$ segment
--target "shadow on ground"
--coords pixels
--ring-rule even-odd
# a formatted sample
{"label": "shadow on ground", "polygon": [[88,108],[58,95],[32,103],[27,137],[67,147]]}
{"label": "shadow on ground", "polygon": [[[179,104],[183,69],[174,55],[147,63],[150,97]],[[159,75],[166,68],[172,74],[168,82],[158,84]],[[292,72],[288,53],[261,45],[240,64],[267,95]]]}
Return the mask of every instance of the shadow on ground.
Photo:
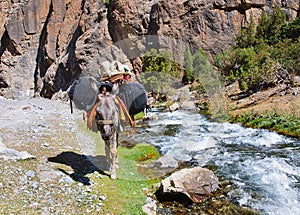
{"label": "shadow on ground", "polygon": [[106,175],[109,176],[108,174],[104,172],[107,168],[107,164],[105,156],[102,155],[93,157],[94,156],[88,156],[75,153],[76,152],[66,151],[68,152],[63,152],[54,157],[49,157],[48,160],[50,162],[64,164],[71,167],[73,169],[73,173],[70,174],[63,169],[59,168],[59,170],[68,175],[74,180],[80,182],[85,185],[90,185],[90,180],[86,175],[94,172],[98,172],[102,175]]}

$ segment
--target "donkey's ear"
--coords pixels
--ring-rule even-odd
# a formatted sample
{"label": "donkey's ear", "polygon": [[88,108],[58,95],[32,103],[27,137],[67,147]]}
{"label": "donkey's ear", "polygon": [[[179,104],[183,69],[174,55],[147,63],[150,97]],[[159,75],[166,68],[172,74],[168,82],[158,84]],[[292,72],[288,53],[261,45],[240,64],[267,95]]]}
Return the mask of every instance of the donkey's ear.
{"label": "donkey's ear", "polygon": [[119,92],[119,83],[115,82],[113,85],[111,93],[114,95],[117,95]]}

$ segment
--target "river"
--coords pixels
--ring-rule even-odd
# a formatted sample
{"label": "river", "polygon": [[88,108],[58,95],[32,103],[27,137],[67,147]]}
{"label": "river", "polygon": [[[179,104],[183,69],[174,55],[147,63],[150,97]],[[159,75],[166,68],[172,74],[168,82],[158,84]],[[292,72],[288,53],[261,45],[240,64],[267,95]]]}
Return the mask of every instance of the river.
{"label": "river", "polygon": [[159,120],[148,121],[146,126],[138,128],[137,134],[133,136],[134,141],[148,143],[157,147],[163,156],[168,156],[173,158],[180,163],[182,162],[189,163],[196,166],[209,166],[214,168],[214,171],[220,179],[229,181],[234,184],[234,189],[228,193],[227,199],[242,206],[249,206],[259,211],[263,214],[300,214],[300,141],[296,139],[290,138],[267,130],[259,129],[246,128],[238,124],[222,123],[213,122],[202,115],[185,111],[177,111],[175,112],[162,112],[158,113]]}

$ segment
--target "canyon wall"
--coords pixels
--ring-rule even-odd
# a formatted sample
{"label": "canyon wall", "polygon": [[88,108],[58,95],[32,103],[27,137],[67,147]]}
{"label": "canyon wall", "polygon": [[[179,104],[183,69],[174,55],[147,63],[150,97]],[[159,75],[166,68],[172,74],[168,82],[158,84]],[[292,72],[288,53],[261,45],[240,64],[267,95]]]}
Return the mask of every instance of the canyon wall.
{"label": "canyon wall", "polygon": [[233,40],[240,28],[248,25],[251,15],[256,24],[263,10],[269,12],[277,5],[281,7],[289,22],[300,15],[299,0],[176,0],[166,1],[150,0],[144,1],[112,0],[107,3],[97,0],[0,0],[0,95],[9,98],[20,98],[38,96],[50,98],[58,98],[65,95],[65,92],[73,81],[80,76],[90,75],[99,78],[99,66],[102,61],[116,59],[129,65],[135,73],[141,72],[141,57],[148,50],[152,48],[165,49],[172,52],[175,60],[182,60],[184,50],[186,45],[195,49],[202,48],[210,57],[233,44]]}

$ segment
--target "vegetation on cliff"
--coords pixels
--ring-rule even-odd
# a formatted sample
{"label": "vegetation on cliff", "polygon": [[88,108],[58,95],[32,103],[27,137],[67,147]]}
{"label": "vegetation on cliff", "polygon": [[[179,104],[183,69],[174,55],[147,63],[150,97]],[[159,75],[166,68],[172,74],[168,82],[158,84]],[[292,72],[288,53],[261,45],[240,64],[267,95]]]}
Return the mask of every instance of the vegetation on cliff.
{"label": "vegetation on cliff", "polygon": [[[159,53],[152,51],[146,54],[143,58],[143,68],[142,79],[145,85],[148,89],[166,94],[170,93],[171,84],[174,83],[179,74],[182,74],[182,81],[184,84],[197,83],[192,85],[191,90],[195,91],[200,95],[206,95],[206,97],[210,97],[217,91],[220,86],[226,86],[238,81],[240,91],[247,96],[259,91],[275,87],[279,84],[285,84],[287,89],[293,86],[293,77],[300,74],[300,16],[290,22],[286,22],[286,15],[277,7],[269,14],[263,12],[256,26],[252,17],[247,28],[242,28],[235,39],[235,45],[215,56],[215,62],[216,70],[209,62],[208,57],[202,49],[192,50],[187,46],[184,55],[184,64],[182,68],[172,61],[170,56],[166,53]],[[284,115],[270,109],[269,111],[257,113],[253,111],[232,116],[228,120],[232,122],[239,122],[245,125],[260,128],[267,128],[291,136],[299,137],[299,123],[298,115],[294,113],[288,113]],[[202,104],[214,105],[211,98],[210,101],[202,100]],[[208,113],[213,112],[209,109],[219,109],[215,106],[209,108]],[[153,76],[153,71],[159,71]],[[213,77],[215,74],[220,77]],[[180,69],[184,70],[179,73]]]}
{"label": "vegetation on cliff", "polygon": [[[223,52],[216,56],[216,64],[221,72],[224,81],[224,85],[233,83],[234,81],[238,81],[240,89],[248,94],[273,87],[279,84],[285,84],[287,89],[293,86],[293,76],[300,75],[300,16],[291,22],[287,23],[284,14],[278,6],[271,14],[267,14],[263,12],[256,28],[252,18],[248,28],[241,29],[235,40],[236,44],[235,46]],[[268,111],[248,111],[230,117],[230,122],[238,122],[244,125],[256,128],[264,128],[277,131],[279,133],[300,138],[299,121],[299,117],[296,113],[288,112],[284,114],[278,112],[278,110],[270,110]]]}
{"label": "vegetation on cliff", "polygon": [[284,13],[277,7],[272,14],[263,13],[256,28],[252,18],[248,27],[241,30],[235,40],[236,44],[235,46],[221,53],[216,56],[216,64],[221,72],[225,84],[230,84],[237,80],[242,91],[250,91],[254,92],[271,87],[279,82],[283,82],[287,83],[291,81],[291,75],[299,75],[300,73],[299,55],[300,51],[300,17],[289,23],[286,22]]}

